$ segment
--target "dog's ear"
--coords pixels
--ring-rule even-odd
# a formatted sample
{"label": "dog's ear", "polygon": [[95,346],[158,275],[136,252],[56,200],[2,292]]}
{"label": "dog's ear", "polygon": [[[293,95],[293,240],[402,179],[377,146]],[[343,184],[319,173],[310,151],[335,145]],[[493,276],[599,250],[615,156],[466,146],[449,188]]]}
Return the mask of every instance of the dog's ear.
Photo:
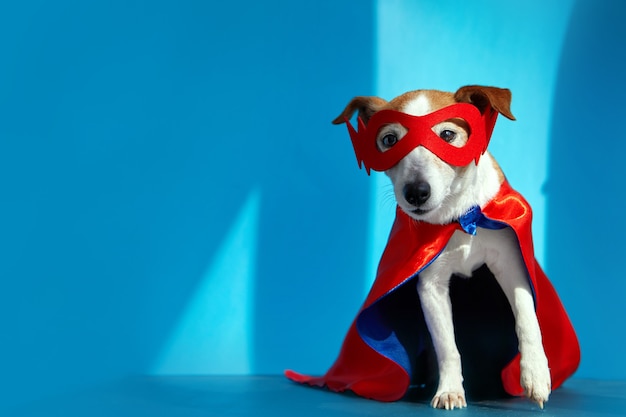
{"label": "dog's ear", "polygon": [[473,104],[483,113],[486,109],[489,106],[511,120],[516,120],[510,110],[512,96],[510,90],[494,87],[471,85],[462,87],[455,93],[454,97],[457,102],[463,102]]}
{"label": "dog's ear", "polygon": [[333,120],[332,124],[339,124],[344,123],[346,119],[350,119],[354,113],[354,112],[358,110],[358,117],[362,120],[364,124],[367,124],[372,115],[383,107],[388,102],[381,98],[370,96],[371,97],[360,96],[352,99],[343,111],[337,118]]}

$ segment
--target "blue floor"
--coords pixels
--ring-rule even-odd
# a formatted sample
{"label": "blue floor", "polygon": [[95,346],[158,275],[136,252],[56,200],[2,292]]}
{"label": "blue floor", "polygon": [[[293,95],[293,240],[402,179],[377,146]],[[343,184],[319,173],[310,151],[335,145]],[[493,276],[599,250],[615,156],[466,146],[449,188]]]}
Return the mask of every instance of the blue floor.
{"label": "blue floor", "polygon": [[495,401],[470,402],[467,409],[451,411],[433,410],[425,403],[406,402],[382,403],[355,397],[297,385],[279,376],[263,377],[149,377],[135,378],[69,395],[25,405],[1,414],[8,417],[49,417],[152,416],[190,417],[195,416],[291,416],[376,416],[385,417],[427,415],[440,416],[451,413],[456,416],[565,416],[569,417],[586,416],[626,416],[626,381],[617,382],[576,379],[567,382],[565,386],[553,393],[545,409],[541,410],[524,399],[515,399]]}

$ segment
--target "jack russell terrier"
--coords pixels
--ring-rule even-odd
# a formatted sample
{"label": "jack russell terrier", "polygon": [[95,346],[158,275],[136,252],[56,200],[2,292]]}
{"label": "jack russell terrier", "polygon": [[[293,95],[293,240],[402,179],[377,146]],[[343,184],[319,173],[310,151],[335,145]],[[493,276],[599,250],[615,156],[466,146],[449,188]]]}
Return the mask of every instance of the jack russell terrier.
{"label": "jack russell terrier", "polygon": [[[457,344],[450,286],[452,276],[469,277],[486,266],[508,301],[513,318],[513,350],[502,373],[502,383],[509,394],[524,395],[543,408],[554,386],[558,386],[576,370],[580,355],[576,336],[556,293],[534,259],[530,226],[530,206],[510,188],[501,169],[486,148],[498,114],[515,121],[510,109],[511,93],[507,89],[479,86],[466,86],[453,93],[431,90],[419,90],[406,93],[388,102],[378,97],[355,97],[332,123],[347,123],[359,164],[384,173],[391,179],[398,208],[396,220],[372,290],[344,343],[339,359],[324,377],[314,378],[287,371],[287,376],[295,381],[327,386],[336,391],[350,389],[363,396],[384,400],[398,399],[405,393],[416,367],[414,355],[427,345],[435,352],[437,385],[431,404],[434,408],[454,409],[467,407],[461,357]],[[391,312],[400,302],[384,302],[397,289],[411,282],[418,293],[413,305],[420,310],[431,341],[406,342],[410,336],[402,336],[400,322],[409,321],[409,316]],[[405,371],[385,378],[381,376],[391,368],[390,363]],[[348,121],[358,111],[358,132]],[[414,254],[423,251],[430,253],[423,256]],[[412,344],[422,348],[406,348]],[[403,388],[388,388],[397,384]]]}

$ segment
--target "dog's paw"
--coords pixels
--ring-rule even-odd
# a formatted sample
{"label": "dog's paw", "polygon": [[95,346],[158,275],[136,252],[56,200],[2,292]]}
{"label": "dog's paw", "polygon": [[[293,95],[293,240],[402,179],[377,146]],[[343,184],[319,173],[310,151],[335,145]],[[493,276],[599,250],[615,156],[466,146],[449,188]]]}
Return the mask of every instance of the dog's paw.
{"label": "dog's paw", "polygon": [[462,390],[455,392],[437,392],[433,398],[431,402],[431,407],[436,408],[450,410],[457,408],[461,409],[467,407],[464,391]]}
{"label": "dog's paw", "polygon": [[544,409],[544,405],[548,400],[551,390],[551,379],[548,365],[544,355],[543,359],[527,362],[522,360],[521,367],[521,378],[520,382],[526,396],[532,401],[538,404],[540,408]]}

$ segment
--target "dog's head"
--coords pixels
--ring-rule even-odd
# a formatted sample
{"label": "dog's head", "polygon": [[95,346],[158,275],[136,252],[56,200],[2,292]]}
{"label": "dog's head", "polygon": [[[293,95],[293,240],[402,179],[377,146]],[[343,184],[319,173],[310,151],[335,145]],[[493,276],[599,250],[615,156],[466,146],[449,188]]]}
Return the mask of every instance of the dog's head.
{"label": "dog's head", "polygon": [[[502,180],[501,173],[489,155],[463,166],[457,166],[445,161],[424,146],[418,146],[411,150],[394,165],[384,170],[392,182],[397,203],[407,214],[416,219],[439,224],[447,223],[454,220],[474,205],[481,205],[494,195]],[[424,116],[458,103],[467,103],[475,106],[481,114],[487,115],[491,112],[497,112],[514,121],[510,110],[511,94],[509,90],[494,87],[474,86],[466,86],[453,93],[431,90],[419,90],[406,93],[388,102],[378,97],[355,97],[332,123],[338,124],[348,120],[357,111],[364,128],[376,113],[386,109],[414,116]],[[459,117],[454,117],[437,122],[431,130],[443,141],[457,148],[464,148],[470,136],[470,127],[467,120]],[[372,122],[376,129],[375,136],[376,146],[381,155],[398,145],[407,134],[407,128],[399,122],[392,122],[379,124]]]}

